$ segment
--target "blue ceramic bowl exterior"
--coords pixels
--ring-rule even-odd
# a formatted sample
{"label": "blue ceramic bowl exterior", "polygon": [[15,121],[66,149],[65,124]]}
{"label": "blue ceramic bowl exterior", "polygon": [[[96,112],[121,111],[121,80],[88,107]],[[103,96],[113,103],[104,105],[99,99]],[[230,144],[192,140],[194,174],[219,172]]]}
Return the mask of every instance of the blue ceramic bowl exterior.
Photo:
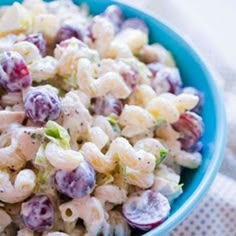
{"label": "blue ceramic bowl exterior", "polygon": [[[222,99],[211,75],[203,61],[190,45],[185,41],[176,33],[166,25],[151,16],[124,4],[115,1],[107,0],[75,0],[74,2],[78,4],[85,2],[88,4],[92,14],[100,14],[109,4],[117,4],[122,8],[123,12],[126,17],[138,17],[144,20],[149,27],[150,31],[150,43],[158,42],[171,51],[175,59],[185,85],[190,85],[195,87],[205,94],[205,103],[202,114],[205,125],[205,132],[202,140],[204,144],[203,153],[203,161],[201,166],[196,170],[184,170],[182,177],[182,181],[184,184],[184,192],[176,201],[173,205],[169,218],[162,224],[156,228],[145,234],[145,236],[159,236],[164,235],[170,231],[184,220],[184,219],[197,205],[201,199],[206,193],[216,175],[221,164],[226,140],[226,122],[224,106]],[[13,1],[9,0],[1,0],[0,5],[12,4]]]}

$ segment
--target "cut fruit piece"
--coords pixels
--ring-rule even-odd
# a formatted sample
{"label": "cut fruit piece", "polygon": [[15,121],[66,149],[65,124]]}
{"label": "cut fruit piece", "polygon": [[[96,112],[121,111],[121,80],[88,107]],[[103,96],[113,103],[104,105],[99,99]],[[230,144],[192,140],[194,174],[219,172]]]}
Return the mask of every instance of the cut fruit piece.
{"label": "cut fruit piece", "polygon": [[167,198],[160,193],[156,191],[150,190],[146,190],[148,191],[145,191],[140,194],[133,196],[131,196],[128,200],[123,206],[123,214],[129,225],[133,226],[132,227],[147,231],[150,230],[159,225],[168,217],[170,210],[170,206]]}
{"label": "cut fruit piece", "polygon": [[31,92],[28,93],[25,99],[24,103],[24,107],[26,115],[32,122],[43,124],[47,122],[49,120],[55,120],[59,117],[61,110],[61,105],[59,97],[54,93],[49,93],[35,89]]}
{"label": "cut fruit piece", "polygon": [[29,70],[23,57],[17,52],[12,51],[8,51],[0,54],[0,86],[4,89],[9,92],[20,92],[21,90],[31,86],[32,82],[32,79]]}
{"label": "cut fruit piece", "polygon": [[72,171],[58,170],[55,172],[54,179],[55,185],[58,191],[64,194],[69,197],[74,198],[80,198],[90,194],[93,190],[95,186],[96,179],[95,178],[95,172],[93,168],[87,161],[82,161],[80,165],[73,170]]}
{"label": "cut fruit piece", "polygon": [[2,17],[0,21],[0,37],[4,36],[11,33],[16,34],[26,32],[32,25],[32,17],[31,15],[26,8],[25,8],[20,4],[16,2],[12,5],[12,6],[7,9],[5,13]]}
{"label": "cut fruit piece", "polygon": [[121,100],[113,98],[111,95],[106,95],[108,96],[105,96],[94,98],[91,100],[91,110],[92,114],[102,115],[104,116],[108,116],[112,114],[114,114],[118,116],[120,115],[123,109],[123,105],[121,101]]}
{"label": "cut fruit piece", "polygon": [[33,197],[28,201],[23,203],[22,206],[21,213],[23,221],[26,227],[34,231],[44,231],[49,229],[52,227],[54,220],[54,211],[53,204],[49,197],[44,194],[40,194],[42,195],[37,195]]}
{"label": "cut fruit piece", "polygon": [[180,119],[175,123],[172,126],[176,131],[180,133],[180,137],[179,140],[181,143],[181,148],[184,150],[188,150],[192,148],[197,142],[203,134],[204,130],[204,126],[202,118],[198,115],[193,112],[186,112],[182,114],[181,113]]}

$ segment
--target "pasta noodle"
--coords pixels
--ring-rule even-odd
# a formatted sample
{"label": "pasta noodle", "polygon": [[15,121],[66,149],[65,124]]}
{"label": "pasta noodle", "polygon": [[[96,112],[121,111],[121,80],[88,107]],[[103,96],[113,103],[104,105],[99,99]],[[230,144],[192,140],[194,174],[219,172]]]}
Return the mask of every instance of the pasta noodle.
{"label": "pasta noodle", "polygon": [[23,201],[25,199],[32,194],[35,184],[36,177],[33,171],[29,169],[25,169],[23,170],[22,170],[17,174],[16,179],[14,185],[11,183],[9,174],[8,173],[4,171],[0,171],[0,200],[4,202],[11,203],[15,203]]}

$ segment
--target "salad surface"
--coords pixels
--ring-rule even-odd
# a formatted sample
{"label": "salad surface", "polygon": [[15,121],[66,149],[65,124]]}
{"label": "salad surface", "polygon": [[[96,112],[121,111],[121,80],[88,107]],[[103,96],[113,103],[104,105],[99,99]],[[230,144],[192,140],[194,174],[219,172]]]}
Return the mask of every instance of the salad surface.
{"label": "salad surface", "polygon": [[148,44],[149,28],[139,17],[125,19],[119,6],[113,5],[108,7],[99,15],[91,16],[86,5],[77,6],[72,1],[60,0],[47,3],[40,0],[26,0],[21,4],[16,2],[10,6],[0,7],[0,235],[37,236],[62,236],[131,235],[132,228],[148,231],[162,223],[168,217],[173,201],[181,195],[183,184],[179,179],[183,168],[195,169],[201,165],[202,157],[201,153],[202,145],[200,139],[203,134],[204,126],[200,115],[204,100],[203,94],[194,87],[184,87],[179,71],[170,52],[158,43]]}

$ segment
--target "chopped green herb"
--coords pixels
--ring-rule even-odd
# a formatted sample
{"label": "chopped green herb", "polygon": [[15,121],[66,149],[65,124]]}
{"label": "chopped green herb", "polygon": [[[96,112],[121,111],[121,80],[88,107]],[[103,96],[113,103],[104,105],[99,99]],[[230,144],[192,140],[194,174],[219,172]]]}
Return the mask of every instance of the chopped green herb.
{"label": "chopped green herb", "polygon": [[166,157],[168,153],[169,152],[165,149],[161,149],[160,152],[160,157],[156,162],[156,167],[162,163]]}
{"label": "chopped green herb", "polygon": [[31,136],[32,139],[36,139],[36,133],[32,133]]}
{"label": "chopped green herb", "polygon": [[110,114],[107,118],[107,119],[111,125],[114,131],[116,132],[120,132],[120,128],[118,124],[118,116],[117,116],[114,114]]}
{"label": "chopped green herb", "polygon": [[111,125],[114,125],[118,123],[118,117],[112,113],[113,114],[110,114],[107,118]]}
{"label": "chopped green herb", "polygon": [[53,121],[48,121],[44,130],[45,137],[51,140],[59,142],[60,145],[67,147],[69,147],[70,137],[67,130],[55,122]]}

